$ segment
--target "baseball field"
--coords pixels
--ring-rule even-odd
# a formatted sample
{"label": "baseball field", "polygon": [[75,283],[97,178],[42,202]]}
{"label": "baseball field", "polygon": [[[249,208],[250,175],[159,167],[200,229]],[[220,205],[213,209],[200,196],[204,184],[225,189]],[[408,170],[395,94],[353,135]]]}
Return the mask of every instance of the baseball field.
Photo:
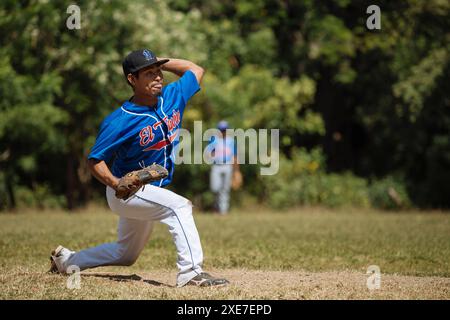
{"label": "baseball field", "polygon": [[[258,208],[235,211],[223,217],[207,213],[194,212],[205,253],[204,269],[213,274],[227,277],[232,285],[219,288],[175,287],[176,261],[175,248],[165,225],[157,224],[149,242],[136,263],[130,267],[105,267],[83,271],[79,279],[79,289],[67,285],[68,277],[46,273],[49,265],[49,253],[58,243],[75,250],[115,240],[117,217],[105,208],[94,207],[72,214],[54,211],[10,213],[0,215],[0,299],[450,299],[450,214],[443,212],[384,212],[355,209],[332,210],[313,208],[294,209],[282,213]],[[378,287],[369,290],[367,268],[374,265],[380,268]]]}

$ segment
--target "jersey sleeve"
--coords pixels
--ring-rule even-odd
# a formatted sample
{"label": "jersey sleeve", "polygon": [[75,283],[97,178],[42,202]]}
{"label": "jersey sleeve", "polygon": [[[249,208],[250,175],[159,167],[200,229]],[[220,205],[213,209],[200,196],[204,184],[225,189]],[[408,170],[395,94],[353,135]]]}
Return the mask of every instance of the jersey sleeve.
{"label": "jersey sleeve", "polygon": [[200,89],[200,86],[194,74],[191,70],[187,70],[183,75],[176,83],[179,91],[185,103],[186,104],[192,96],[196,94]]}
{"label": "jersey sleeve", "polygon": [[104,160],[105,162],[109,162],[112,158],[115,153],[119,148],[127,139],[122,134],[122,127],[113,124],[115,123],[106,119],[101,125],[101,126],[94,145],[91,150],[90,154],[88,155],[88,159]]}

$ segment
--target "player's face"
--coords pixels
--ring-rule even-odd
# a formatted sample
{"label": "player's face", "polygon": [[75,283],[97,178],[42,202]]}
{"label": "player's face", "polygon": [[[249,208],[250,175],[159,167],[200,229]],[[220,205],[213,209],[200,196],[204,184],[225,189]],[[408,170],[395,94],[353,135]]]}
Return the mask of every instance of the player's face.
{"label": "player's face", "polygon": [[162,90],[163,82],[163,74],[161,69],[158,65],[141,70],[140,69],[138,78],[135,78],[135,92],[155,97],[161,94]]}

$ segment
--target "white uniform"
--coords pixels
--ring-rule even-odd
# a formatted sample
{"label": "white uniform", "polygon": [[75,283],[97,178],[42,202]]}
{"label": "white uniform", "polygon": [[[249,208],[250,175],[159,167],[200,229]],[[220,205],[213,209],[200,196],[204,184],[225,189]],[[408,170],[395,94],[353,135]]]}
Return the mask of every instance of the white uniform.
{"label": "white uniform", "polygon": [[216,206],[220,213],[225,215],[228,211],[230,206],[230,193],[231,185],[233,170],[233,164],[214,164],[211,169],[210,178],[210,190],[216,194]]}
{"label": "white uniform", "polygon": [[207,148],[208,154],[213,154],[213,160],[214,164],[212,166],[210,176],[210,190],[216,194],[216,207],[221,214],[225,214],[228,212],[230,205],[230,193],[233,171],[233,159],[236,154],[236,146],[233,138],[229,137],[215,136],[208,146]]}

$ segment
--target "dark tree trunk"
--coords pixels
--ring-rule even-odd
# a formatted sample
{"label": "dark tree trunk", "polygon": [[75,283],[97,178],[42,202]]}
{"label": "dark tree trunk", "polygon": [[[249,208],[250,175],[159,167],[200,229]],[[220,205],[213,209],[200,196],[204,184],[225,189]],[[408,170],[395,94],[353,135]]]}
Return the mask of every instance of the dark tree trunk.
{"label": "dark tree trunk", "polygon": [[325,125],[326,133],[323,139],[323,148],[327,158],[327,170],[337,172],[348,170],[354,170],[356,161],[356,156],[355,151],[356,147],[355,140],[355,135],[361,134],[357,129],[354,120],[354,113],[353,109],[350,105],[345,93],[344,88],[333,82],[334,71],[326,67],[321,67],[321,76],[318,82],[315,100],[317,109],[322,115]]}
{"label": "dark tree trunk", "polygon": [[14,190],[11,180],[8,174],[7,173],[5,181],[7,193],[8,195],[8,209],[10,210],[14,210],[16,207],[16,202]]}
{"label": "dark tree trunk", "polygon": [[66,166],[66,196],[67,208],[72,211],[75,207],[75,201],[76,183],[75,164],[72,156],[69,154],[67,159]]}
{"label": "dark tree trunk", "polygon": [[85,206],[90,199],[91,189],[91,174],[88,167],[87,162],[87,157],[90,150],[86,150],[80,158],[78,162],[77,171],[78,184],[79,188],[79,193],[78,202],[79,206]]}

